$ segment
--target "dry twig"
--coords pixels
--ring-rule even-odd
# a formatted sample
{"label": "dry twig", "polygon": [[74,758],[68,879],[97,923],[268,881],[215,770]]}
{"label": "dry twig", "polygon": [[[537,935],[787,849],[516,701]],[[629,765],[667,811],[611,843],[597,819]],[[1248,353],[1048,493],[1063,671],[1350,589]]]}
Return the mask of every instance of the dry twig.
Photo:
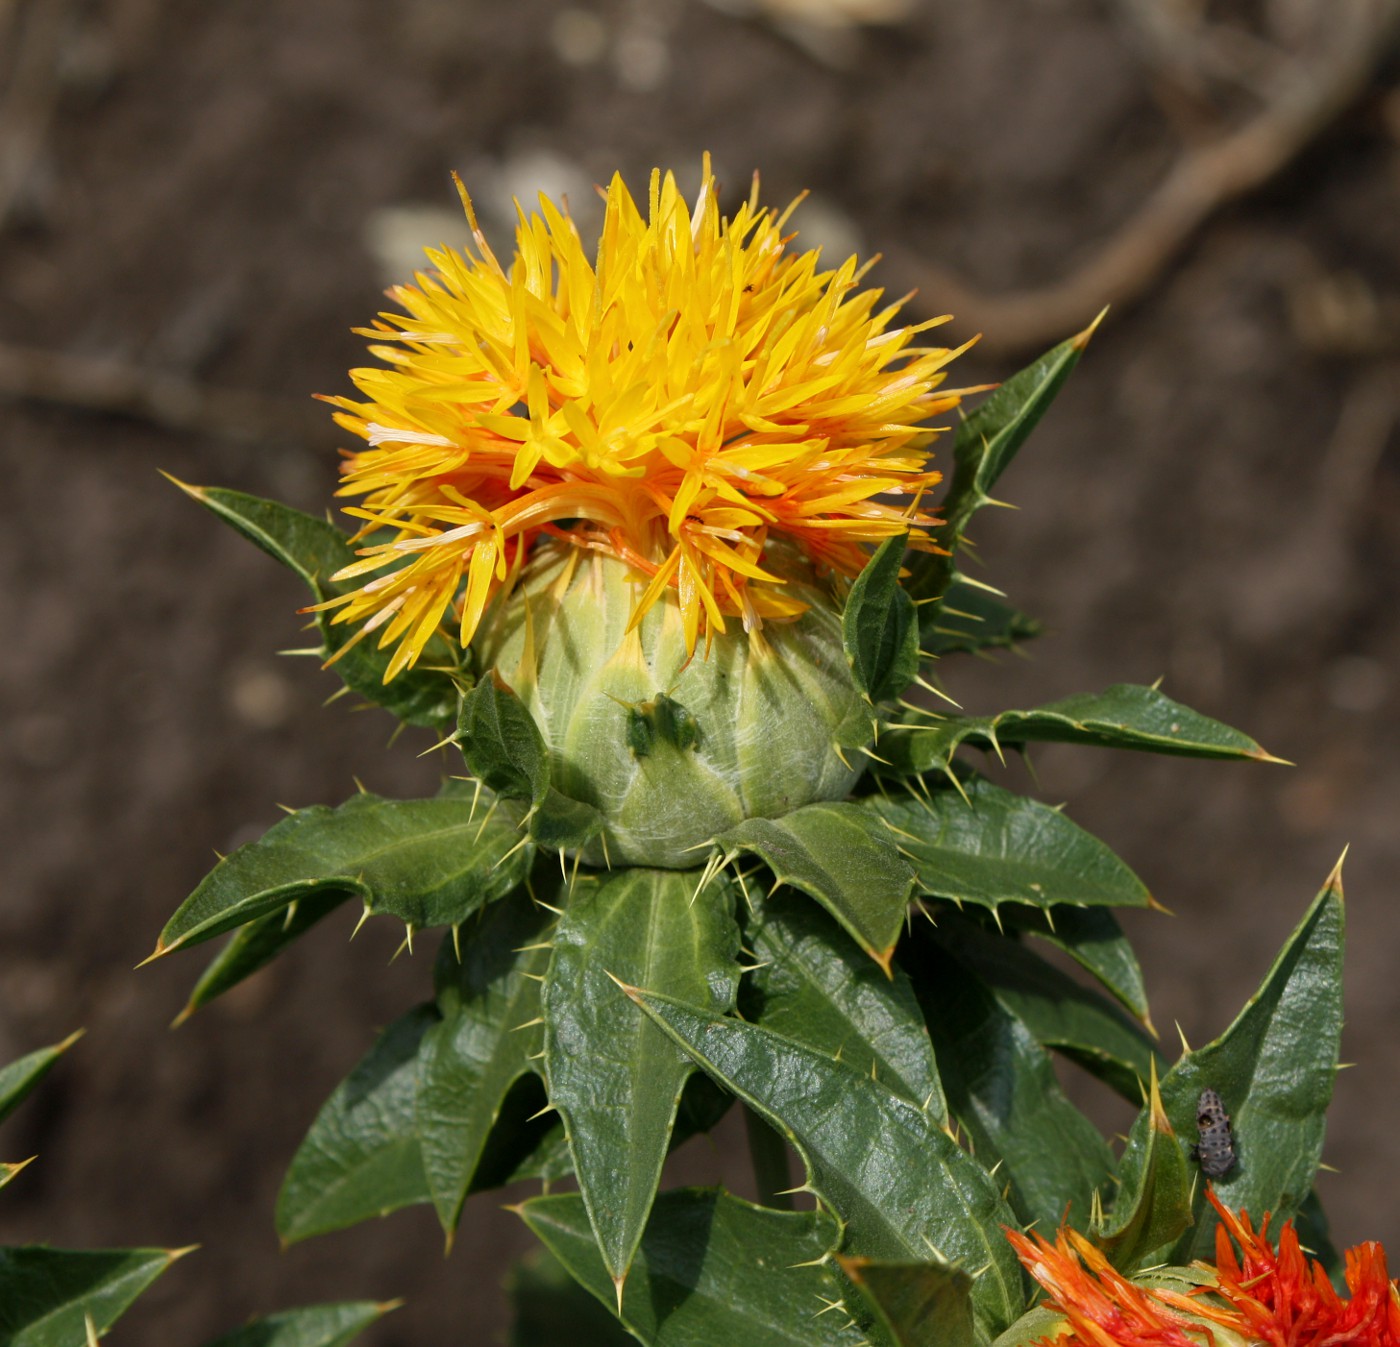
{"label": "dry twig", "polygon": [[889,254],[903,281],[919,289],[922,309],[956,314],[961,328],[983,331],[981,351],[1017,352],[1045,345],[1081,327],[1107,304],[1125,304],[1140,298],[1207,219],[1227,203],[1261,186],[1279,173],[1366,91],[1377,65],[1388,53],[1400,27],[1400,0],[1333,0],[1338,14],[1331,46],[1245,125],[1215,141],[1188,150],[1148,200],[1088,263],[1064,279],[1035,290],[993,296],[978,291],[948,272],[902,250]]}
{"label": "dry twig", "polygon": [[0,342],[0,395],[145,420],[167,429],[247,443],[324,444],[327,440],[328,418],[309,402],[305,403],[241,390],[207,387],[188,379],[109,360],[96,360]]}

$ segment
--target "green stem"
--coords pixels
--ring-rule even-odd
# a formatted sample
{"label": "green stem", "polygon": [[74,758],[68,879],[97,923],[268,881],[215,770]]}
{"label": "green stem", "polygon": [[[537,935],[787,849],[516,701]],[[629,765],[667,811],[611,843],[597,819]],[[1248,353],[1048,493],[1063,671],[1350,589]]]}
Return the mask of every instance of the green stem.
{"label": "green stem", "polygon": [[786,1145],[781,1136],[749,1108],[744,1111],[749,1152],[757,1190],[758,1200],[761,1204],[780,1210],[792,1210],[792,1196],[786,1191],[793,1186]]}

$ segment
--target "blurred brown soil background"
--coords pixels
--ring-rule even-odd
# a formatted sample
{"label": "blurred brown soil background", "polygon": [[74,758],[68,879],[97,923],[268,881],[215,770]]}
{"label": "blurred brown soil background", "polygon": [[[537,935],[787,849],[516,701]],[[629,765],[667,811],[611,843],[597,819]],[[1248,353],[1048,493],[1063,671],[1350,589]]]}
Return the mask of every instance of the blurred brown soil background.
{"label": "blurred brown soil background", "polygon": [[[0,1242],[200,1244],[113,1332],[112,1343],[196,1344],[258,1312],[324,1298],[409,1298],[366,1340],[379,1346],[493,1342],[505,1323],[499,1282],[524,1233],[492,1199],[475,1200],[450,1260],[426,1207],[278,1254],[271,1218],[279,1176],[320,1103],[384,1024],[428,991],[430,952],[387,965],[399,933],[377,922],[347,945],[351,917],[333,919],[278,964],[174,1033],[166,1031],[202,963],[198,954],[131,971],[212,858],[275,822],[278,803],[339,802],[359,779],[388,795],[430,791],[445,766],[379,714],[320,704],[336,683],[277,649],[300,645],[297,583],[159,479],[156,470],[324,508],[340,436],[308,395],[342,390],[395,257],[460,231],[448,170],[461,170],[505,249],[511,193],[566,190],[586,219],[590,186],[620,168],[638,193],[655,163],[694,183],[707,148],[733,207],[759,168],[769,203],[814,191],[795,219],[804,243],[887,254],[875,278],[897,292],[918,283],[917,314],[961,309],[954,334],[987,333],[955,378],[991,381],[1121,299],[1002,494],[1021,508],[978,523],[983,574],[1050,626],[1031,657],[948,668],[948,687],[974,711],[1162,676],[1168,693],[1247,730],[1297,767],[1246,767],[1057,750],[1038,755],[1040,792],[1119,849],[1176,916],[1133,919],[1159,1026],[1202,1043],[1234,1016],[1346,844],[1351,937],[1344,1057],[1321,1186],[1339,1242],[1381,1237],[1400,1255],[1400,975],[1400,619],[1400,68],[1359,25],[1394,19],[1384,0],[783,0],[582,0],[570,7],[539,0],[241,0],[0,0],[0,435],[7,505],[1,543],[0,1061],[87,1026],[87,1036],[0,1137],[0,1154],[41,1157],[3,1196]],[[1240,127],[1280,124],[1223,169],[1208,156]],[[699,1148],[689,1173],[737,1162]]]}

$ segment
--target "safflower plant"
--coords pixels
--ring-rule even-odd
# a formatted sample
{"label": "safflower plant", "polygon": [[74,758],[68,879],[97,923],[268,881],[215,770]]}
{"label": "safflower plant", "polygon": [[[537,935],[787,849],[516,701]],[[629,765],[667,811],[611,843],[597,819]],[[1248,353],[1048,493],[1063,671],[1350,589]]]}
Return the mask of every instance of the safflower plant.
{"label": "safflower plant", "polygon": [[[301,1240],[417,1204],[431,1204],[450,1244],[469,1196],[511,1184],[538,1187],[514,1207],[543,1248],[514,1275],[515,1344],[641,1342],[659,1347],[926,1347],[1400,1343],[1400,1302],[1377,1244],[1336,1255],[1314,1191],[1341,1030],[1341,874],[1328,877],[1261,985],[1219,1037],[1168,1062],[1152,1030],[1140,967],[1113,911],[1154,903],[1134,871],[1063,813],[981,775],[987,759],[1049,741],[1245,762],[1273,760],[1254,740],[1147,687],[1127,685],[995,715],[966,715],[938,692],[938,664],[1019,645],[1038,627],[967,570],[968,528],[1087,348],[1091,327],[991,391],[945,386],[956,351],[930,344],[938,323],[904,324],[853,258],[829,269],[754,195],[726,218],[707,161],[693,206],[658,172],[643,209],[615,177],[595,253],[552,201],[520,215],[514,259],[502,266],[472,216],[474,250],[442,249],[366,333],[378,364],[351,372],[356,394],[326,399],[351,437],[339,488],[353,530],[227,488],[184,489],[307,583],[319,657],[355,695],[433,733],[455,766],[430,800],[352,799],[298,810],[217,865],[161,931],[153,958],[229,936],[193,987],[185,1016],[210,1003],[342,907],[402,924],[406,948],[436,940],[431,995],[386,1029],[321,1110],[289,1167],[274,1219],[283,1241]],[[717,1188],[657,1192],[669,1151],[737,1109],[743,1113],[758,1203]],[[1053,1054],[1141,1107],[1120,1154],[1064,1094]],[[95,1315],[69,1296],[99,1334],[131,1296]],[[80,1339],[11,1332],[17,1344]]]}

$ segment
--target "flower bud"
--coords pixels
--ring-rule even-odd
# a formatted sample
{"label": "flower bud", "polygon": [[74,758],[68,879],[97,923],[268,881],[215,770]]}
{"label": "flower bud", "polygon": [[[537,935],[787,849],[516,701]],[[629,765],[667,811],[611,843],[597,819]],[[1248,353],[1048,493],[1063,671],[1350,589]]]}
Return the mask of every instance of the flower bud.
{"label": "flower bud", "polygon": [[530,709],[549,747],[554,787],[601,810],[606,822],[604,835],[584,850],[584,861],[677,868],[694,867],[705,844],[750,816],[777,817],[805,804],[845,797],[858,775],[859,751],[871,737],[870,711],[853,681],[841,644],[840,615],[832,596],[794,556],[785,568],[800,575],[788,587],[810,606],[798,617],[746,633],[733,621],[688,656],[681,612],[676,601],[657,602],[629,631],[639,581],[629,565],[613,557],[560,543],[539,548],[509,596],[500,603],[470,649],[480,672],[493,667]]}

